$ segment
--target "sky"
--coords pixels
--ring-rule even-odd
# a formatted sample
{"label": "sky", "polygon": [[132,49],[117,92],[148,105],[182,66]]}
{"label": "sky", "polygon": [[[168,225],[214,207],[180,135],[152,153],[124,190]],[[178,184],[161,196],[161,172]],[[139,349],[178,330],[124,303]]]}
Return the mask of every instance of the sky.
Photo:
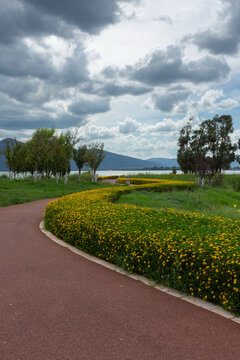
{"label": "sky", "polygon": [[105,150],[124,155],[145,159],[157,157],[176,158],[179,131],[192,117],[194,126],[216,115],[229,114],[233,119],[234,131],[231,141],[236,142],[240,137],[240,0],[234,0],[100,0],[10,0],[0,0],[0,140],[11,136],[25,142],[37,128],[54,127],[59,133],[77,127],[85,142],[103,142]]}

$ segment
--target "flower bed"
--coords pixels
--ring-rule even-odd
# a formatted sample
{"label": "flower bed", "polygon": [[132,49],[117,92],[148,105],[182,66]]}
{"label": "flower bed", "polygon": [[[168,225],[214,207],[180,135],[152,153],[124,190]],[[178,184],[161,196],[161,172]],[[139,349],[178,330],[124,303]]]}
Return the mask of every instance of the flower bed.
{"label": "flower bed", "polygon": [[60,238],[77,247],[94,255],[123,267],[128,271],[138,273],[184,292],[221,305],[225,308],[240,315],[240,222],[220,217],[215,218],[188,212],[181,212],[171,209],[163,210],[143,208],[125,204],[114,204],[113,201],[123,193],[142,190],[157,191],[163,191],[177,188],[184,189],[194,187],[194,183],[167,181],[169,182],[145,185],[111,188],[87,191],[66,196],[57,200],[50,202],[46,208],[44,218],[46,228]]}
{"label": "flower bed", "polygon": [[110,175],[108,176],[98,176],[98,179],[99,181],[111,179],[118,179],[120,177],[124,177],[126,182],[126,179],[124,175]]}
{"label": "flower bed", "polygon": [[[159,183],[157,184],[169,183],[169,180],[163,179],[151,179],[133,178],[129,178],[131,184],[137,185],[146,184]],[[120,177],[122,178],[118,178],[117,183],[122,184],[126,184],[126,177]]]}

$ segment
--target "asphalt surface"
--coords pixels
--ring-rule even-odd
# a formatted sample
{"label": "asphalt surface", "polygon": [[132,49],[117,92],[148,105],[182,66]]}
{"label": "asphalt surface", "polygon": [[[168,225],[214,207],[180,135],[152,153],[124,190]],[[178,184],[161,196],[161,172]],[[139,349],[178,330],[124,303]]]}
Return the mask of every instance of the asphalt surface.
{"label": "asphalt surface", "polygon": [[132,279],[103,267],[77,255],[51,241],[38,229],[47,200],[34,202],[0,209],[0,360],[153,360],[206,360],[240,360],[240,326],[236,323],[152,288]]}

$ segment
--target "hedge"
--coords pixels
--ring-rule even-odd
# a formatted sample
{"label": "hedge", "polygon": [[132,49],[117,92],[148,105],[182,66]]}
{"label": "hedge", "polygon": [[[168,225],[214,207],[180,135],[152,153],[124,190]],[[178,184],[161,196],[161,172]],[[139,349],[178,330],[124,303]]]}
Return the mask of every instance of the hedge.
{"label": "hedge", "polygon": [[[169,180],[163,179],[151,179],[133,178],[129,178],[130,182],[130,184],[140,185],[143,184],[149,184],[156,183],[160,184],[165,183],[169,183]],[[122,178],[118,178],[117,183],[122,184],[126,184],[126,177],[120,177]]]}
{"label": "hedge", "polygon": [[240,314],[240,221],[234,221],[230,219],[218,217],[209,217],[195,213],[178,211],[173,209],[163,209],[143,208],[132,205],[122,204],[113,204],[114,200],[124,193],[143,190],[158,191],[170,190],[174,188],[185,189],[195,187],[194,183],[168,181],[167,183],[146,185],[110,188],[87,191],[66,196],[57,200],[50,202],[46,208],[44,218],[46,228],[65,241],[89,253],[116,264],[131,272],[135,272],[189,294],[220,305],[236,314]]}

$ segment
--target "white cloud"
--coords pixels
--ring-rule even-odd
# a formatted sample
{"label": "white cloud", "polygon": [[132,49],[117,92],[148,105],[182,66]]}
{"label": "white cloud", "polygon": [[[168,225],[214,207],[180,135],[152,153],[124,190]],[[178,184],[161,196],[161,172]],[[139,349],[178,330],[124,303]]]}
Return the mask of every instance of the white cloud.
{"label": "white cloud", "polygon": [[233,108],[237,106],[238,106],[238,102],[236,100],[228,98],[229,99],[224,99],[220,101],[218,100],[225,96],[224,95],[223,90],[215,89],[216,90],[211,89],[213,90],[208,90],[201,98],[197,105],[198,110],[225,110]]}
{"label": "white cloud", "polygon": [[127,117],[121,122],[119,122],[119,126],[118,126],[120,134],[130,134],[130,133],[138,131],[140,127],[140,125],[136,120],[131,118],[132,117]]}
{"label": "white cloud", "polygon": [[83,136],[86,140],[86,141],[105,140],[105,139],[114,138],[116,135],[116,128],[112,127],[113,128],[102,127],[104,126],[87,125],[82,129],[83,131]]}

